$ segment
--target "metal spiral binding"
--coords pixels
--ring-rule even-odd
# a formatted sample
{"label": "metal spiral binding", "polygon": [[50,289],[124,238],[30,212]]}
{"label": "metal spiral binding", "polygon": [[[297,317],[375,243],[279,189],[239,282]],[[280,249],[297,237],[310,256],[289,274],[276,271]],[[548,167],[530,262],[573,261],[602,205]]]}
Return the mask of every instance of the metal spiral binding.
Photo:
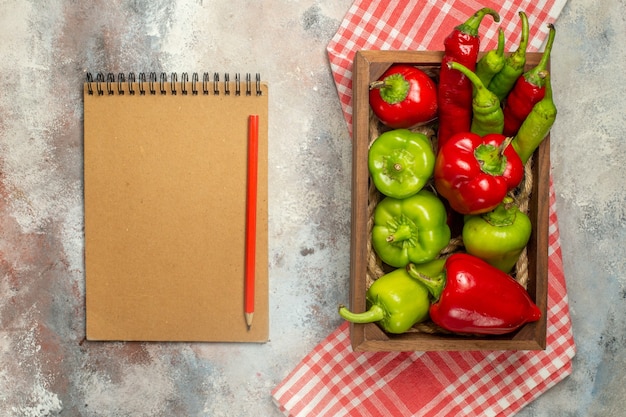
{"label": "metal spiral binding", "polygon": [[[147,77],[145,72],[140,72],[137,76],[131,71],[126,78],[124,73],[113,74],[98,72],[94,80],[93,73],[86,73],[87,90],[88,94],[101,96],[118,94],[123,96],[126,92],[130,95],[135,95],[138,91],[138,95],[164,95],[168,94],[176,95],[180,92],[183,96],[190,94],[215,95],[232,95],[230,73],[224,73],[224,80],[220,82],[220,76],[218,72],[213,73],[212,81],[209,72],[204,72],[201,83],[198,72],[191,73],[191,90],[187,89],[190,78],[187,72],[181,73],[181,80],[178,84],[178,73],[174,72],[170,73],[169,82],[167,73],[162,72],[158,76],[156,72],[150,72]],[[258,96],[263,94],[260,74],[256,72],[254,89],[251,73],[247,73],[245,80],[245,95],[250,96],[254,94]],[[239,96],[242,92],[240,74],[236,72],[234,84],[234,95]],[[127,86],[125,90],[124,83]]]}

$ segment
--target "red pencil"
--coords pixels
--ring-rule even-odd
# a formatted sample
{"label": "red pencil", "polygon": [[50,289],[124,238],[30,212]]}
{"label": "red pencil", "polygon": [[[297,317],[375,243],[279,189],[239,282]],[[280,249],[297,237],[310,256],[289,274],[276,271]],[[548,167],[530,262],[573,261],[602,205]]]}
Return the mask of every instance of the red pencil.
{"label": "red pencil", "polygon": [[259,115],[250,115],[248,122],[248,164],[246,218],[245,275],[245,318],[248,329],[251,329],[254,311],[255,287],[255,265],[256,231],[257,193],[258,157],[258,133]]}

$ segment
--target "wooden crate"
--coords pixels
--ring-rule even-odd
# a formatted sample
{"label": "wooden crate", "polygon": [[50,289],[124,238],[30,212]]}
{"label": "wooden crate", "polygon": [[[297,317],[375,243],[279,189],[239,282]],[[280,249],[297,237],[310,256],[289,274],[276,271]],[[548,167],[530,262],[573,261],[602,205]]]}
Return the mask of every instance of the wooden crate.
{"label": "wooden crate", "polygon": [[[543,314],[539,321],[525,325],[517,331],[506,335],[475,337],[414,331],[399,335],[392,335],[384,332],[375,324],[351,324],[350,331],[352,348],[356,351],[434,351],[438,350],[455,351],[478,350],[541,350],[546,348],[546,312],[547,308],[549,176],[550,169],[548,136],[532,157],[532,190],[528,204],[528,213],[533,225],[533,232],[527,248],[527,261],[528,273],[527,290]],[[355,57],[353,71],[353,154],[350,283],[350,309],[355,312],[365,312],[367,283],[366,276],[368,259],[375,255],[368,249],[370,237],[368,226],[370,181],[368,169],[368,148],[372,139],[370,130],[369,83],[377,79],[392,63],[407,63],[415,65],[431,73],[438,73],[443,52],[391,51],[358,51]],[[527,53],[527,68],[534,67],[539,61],[541,53]]]}

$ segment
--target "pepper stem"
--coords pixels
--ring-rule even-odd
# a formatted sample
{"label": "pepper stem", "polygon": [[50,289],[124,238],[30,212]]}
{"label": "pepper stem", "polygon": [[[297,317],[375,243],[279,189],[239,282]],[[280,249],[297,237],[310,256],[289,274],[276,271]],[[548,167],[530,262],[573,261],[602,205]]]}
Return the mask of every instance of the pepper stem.
{"label": "pepper stem", "polygon": [[504,153],[507,147],[511,144],[513,137],[506,137],[504,141],[499,146],[495,146],[491,144],[482,144],[476,147],[473,154],[480,165],[482,171],[488,174],[496,176],[502,175],[506,169],[507,159]]}
{"label": "pepper stem", "polygon": [[353,323],[361,323],[359,324],[377,322],[383,319],[385,315],[383,308],[378,305],[372,305],[369,310],[362,313],[354,313],[349,310],[344,306],[340,304],[339,309],[339,315],[346,320]]}
{"label": "pepper stem", "polygon": [[489,224],[496,227],[505,227],[514,224],[518,211],[518,206],[514,202],[513,198],[506,196],[503,200],[495,209],[489,212],[482,214],[481,217]]}
{"label": "pepper stem", "polygon": [[524,74],[524,76],[527,82],[538,87],[543,87],[545,84],[545,78],[547,65],[550,57],[552,46],[554,42],[555,36],[555,27],[552,23],[548,24],[549,30],[549,36],[545,47],[544,52],[540,61],[536,66]]}
{"label": "pepper stem", "polygon": [[478,29],[483,19],[487,15],[491,15],[495,22],[499,22],[500,18],[499,14],[494,10],[486,7],[479,10],[473,15],[465,22],[457,26],[456,30],[471,36],[478,36]]}
{"label": "pepper stem", "polygon": [[442,293],[445,286],[446,279],[445,278],[445,273],[432,277],[425,274],[417,270],[417,269],[414,263],[407,264],[406,269],[409,275],[424,285],[428,290],[431,295],[435,301],[438,301]]}
{"label": "pepper stem", "polygon": [[505,41],[505,36],[503,28],[499,28],[498,33],[498,42],[497,46],[496,53],[499,57],[504,55]]}
{"label": "pepper stem", "polygon": [[500,107],[500,102],[497,96],[486,87],[478,75],[460,63],[453,61],[448,62],[448,67],[459,71],[467,77],[473,85],[473,92],[474,96],[473,101],[473,106],[474,110],[483,109],[485,113],[491,113],[496,108]]}
{"label": "pepper stem", "polygon": [[545,75],[546,89],[544,99],[549,102],[552,102],[553,98],[552,93],[552,87],[550,79],[550,75],[547,71]]}
{"label": "pepper stem", "polygon": [[485,90],[486,88],[483,83],[478,76],[472,71],[460,63],[453,61],[448,62],[448,67],[459,71],[465,75],[471,81],[475,88],[481,90]]}
{"label": "pepper stem", "polygon": [[396,242],[400,242],[408,239],[412,237],[412,229],[409,225],[401,224],[393,233],[387,236],[386,241],[390,243]]}
{"label": "pepper stem", "polygon": [[521,21],[522,26],[520,43],[517,50],[511,54],[508,58],[508,62],[511,67],[516,68],[521,68],[525,65],[526,59],[526,51],[529,39],[529,25],[528,21],[527,16],[523,11],[520,11],[519,14]]}
{"label": "pepper stem", "polygon": [[504,141],[500,144],[499,151],[501,157],[504,157],[504,153],[506,149],[511,143],[513,139],[513,136],[508,136],[510,137],[506,137]]}
{"label": "pepper stem", "polygon": [[386,103],[391,104],[399,103],[405,100],[410,90],[410,84],[402,74],[393,74],[386,77],[382,80],[375,81],[369,84],[369,90],[379,89],[380,96]]}

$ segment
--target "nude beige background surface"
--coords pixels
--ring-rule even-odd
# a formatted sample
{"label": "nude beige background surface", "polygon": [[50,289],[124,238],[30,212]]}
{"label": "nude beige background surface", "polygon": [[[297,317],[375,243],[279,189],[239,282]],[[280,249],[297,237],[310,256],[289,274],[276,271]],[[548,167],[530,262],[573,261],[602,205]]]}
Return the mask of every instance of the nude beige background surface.
{"label": "nude beige background surface", "polygon": [[[348,299],[351,145],[324,50],[352,1],[258,1],[59,1],[45,2],[8,0],[0,3],[0,315],[0,414],[10,416],[279,416],[269,393],[318,342],[340,324],[335,307]],[[265,345],[101,343],[84,341],[84,264],[82,164],[82,85],[87,72],[260,72],[271,87],[269,138],[269,212],[270,342]],[[557,22],[558,33],[552,56],[553,79],[559,117],[552,133],[552,160],[565,270],[577,348],[573,374],[519,414],[523,416],[620,416],[625,393],[626,279],[623,246],[626,237],[624,141],[626,34],[622,13],[624,0],[609,0],[600,6],[590,0],[569,0]]]}

